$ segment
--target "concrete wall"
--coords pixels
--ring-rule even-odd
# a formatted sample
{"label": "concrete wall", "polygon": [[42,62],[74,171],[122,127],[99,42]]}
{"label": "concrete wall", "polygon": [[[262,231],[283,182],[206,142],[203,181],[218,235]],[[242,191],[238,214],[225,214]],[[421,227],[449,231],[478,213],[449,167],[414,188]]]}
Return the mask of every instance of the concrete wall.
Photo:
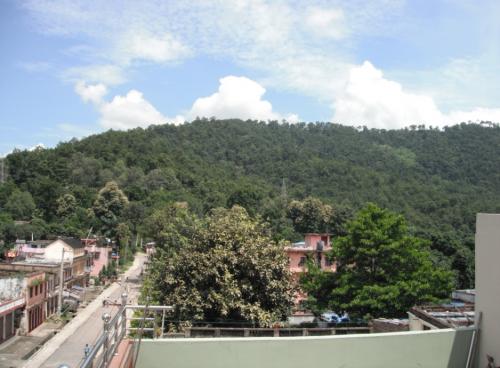
{"label": "concrete wall", "polygon": [[60,239],[56,240],[45,248],[44,257],[48,261],[57,262],[61,262],[62,252],[63,247],[64,249],[64,260],[67,262],[72,262],[74,255],[73,248]]}
{"label": "concrete wall", "polygon": [[24,275],[14,275],[12,276],[0,278],[0,300],[16,299],[22,296],[26,285]]}
{"label": "concrete wall", "polygon": [[492,356],[495,360],[496,366],[500,365],[500,252],[500,214],[478,214],[476,226],[475,264],[476,280],[475,282],[476,290],[475,304],[476,312],[482,312],[482,321],[480,325],[479,346],[478,353],[479,363],[478,367],[487,367],[486,355]]}
{"label": "concrete wall", "polygon": [[90,275],[93,276],[98,276],[100,272],[103,268],[105,265],[107,268],[109,261],[109,255],[110,251],[108,247],[94,247],[94,251],[98,253],[98,258],[93,257],[93,264]]}
{"label": "concrete wall", "polygon": [[434,330],[440,329],[439,328],[429,323],[409,312],[408,311],[409,326],[409,330],[412,331]]}
{"label": "concrete wall", "polygon": [[455,330],[448,329],[432,331],[336,336],[281,338],[231,338],[142,340],[137,368],[197,368],[201,367],[208,368],[301,368],[305,367],[324,368],[407,368],[421,367],[430,368],[465,368],[467,356],[472,333],[472,329]]}

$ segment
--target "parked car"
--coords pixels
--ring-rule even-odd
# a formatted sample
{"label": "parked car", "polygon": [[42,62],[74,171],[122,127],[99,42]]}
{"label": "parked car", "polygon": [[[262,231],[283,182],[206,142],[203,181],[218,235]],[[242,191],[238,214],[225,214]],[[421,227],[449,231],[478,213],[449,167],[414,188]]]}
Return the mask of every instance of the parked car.
{"label": "parked car", "polygon": [[340,316],[336,313],[332,311],[328,311],[321,314],[320,317],[321,320],[330,323],[343,323],[350,322],[350,320],[349,316],[346,311]]}

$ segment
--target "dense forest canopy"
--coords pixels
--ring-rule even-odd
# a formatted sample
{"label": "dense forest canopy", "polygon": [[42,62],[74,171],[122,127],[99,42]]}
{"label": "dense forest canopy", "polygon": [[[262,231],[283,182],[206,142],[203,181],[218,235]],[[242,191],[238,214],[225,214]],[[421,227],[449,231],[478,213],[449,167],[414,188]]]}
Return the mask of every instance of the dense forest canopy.
{"label": "dense forest canopy", "polygon": [[[430,240],[437,257],[458,271],[460,286],[470,286],[472,279],[472,254],[476,212],[500,212],[500,127],[490,124],[461,124],[441,130],[416,126],[400,130],[383,130],[349,127],[330,123],[290,124],[268,123],[252,121],[201,119],[180,126],[162,125],[127,131],[112,131],[60,144],[54,149],[37,149],[33,151],[17,151],[7,156],[8,179],[0,187],[0,235],[7,243],[23,232],[43,237],[58,234],[83,236],[94,223],[89,211],[94,206],[99,191],[110,181],[115,181],[128,198],[128,204],[121,215],[128,224],[132,233],[144,232],[146,220],[154,211],[171,202],[186,202],[191,210],[201,215],[216,207],[244,206],[252,216],[260,215],[271,224],[278,236],[295,240],[300,238],[291,218],[286,218],[286,204],[312,196],[344,214],[352,213],[370,202],[404,215],[413,234]],[[30,220],[29,228],[14,228],[13,220]]]}

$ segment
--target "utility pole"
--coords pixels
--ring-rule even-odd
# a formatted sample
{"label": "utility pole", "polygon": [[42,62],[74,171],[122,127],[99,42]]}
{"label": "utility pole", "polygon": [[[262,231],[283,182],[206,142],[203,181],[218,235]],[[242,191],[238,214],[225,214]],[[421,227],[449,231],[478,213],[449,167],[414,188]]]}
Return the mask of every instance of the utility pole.
{"label": "utility pole", "polygon": [[63,291],[64,281],[64,246],[62,249],[62,255],[60,267],[60,278],[59,287],[58,306],[58,315],[61,316],[62,312]]}

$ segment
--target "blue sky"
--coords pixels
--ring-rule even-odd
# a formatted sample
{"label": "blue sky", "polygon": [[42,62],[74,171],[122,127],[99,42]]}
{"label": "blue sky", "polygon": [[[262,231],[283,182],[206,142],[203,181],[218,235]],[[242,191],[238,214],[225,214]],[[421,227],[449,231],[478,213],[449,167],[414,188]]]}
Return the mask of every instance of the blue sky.
{"label": "blue sky", "polygon": [[23,1],[3,0],[0,4],[0,155],[17,148],[29,148],[39,144],[54,146],[57,142],[110,129],[127,129],[165,123],[180,124],[199,116],[248,119],[302,121],[331,121],[349,125],[393,129],[414,124],[441,126],[467,121],[486,120],[500,122],[500,2],[493,0],[416,1],[390,0],[362,1],[268,1],[262,0],[200,1],[78,1]]}

